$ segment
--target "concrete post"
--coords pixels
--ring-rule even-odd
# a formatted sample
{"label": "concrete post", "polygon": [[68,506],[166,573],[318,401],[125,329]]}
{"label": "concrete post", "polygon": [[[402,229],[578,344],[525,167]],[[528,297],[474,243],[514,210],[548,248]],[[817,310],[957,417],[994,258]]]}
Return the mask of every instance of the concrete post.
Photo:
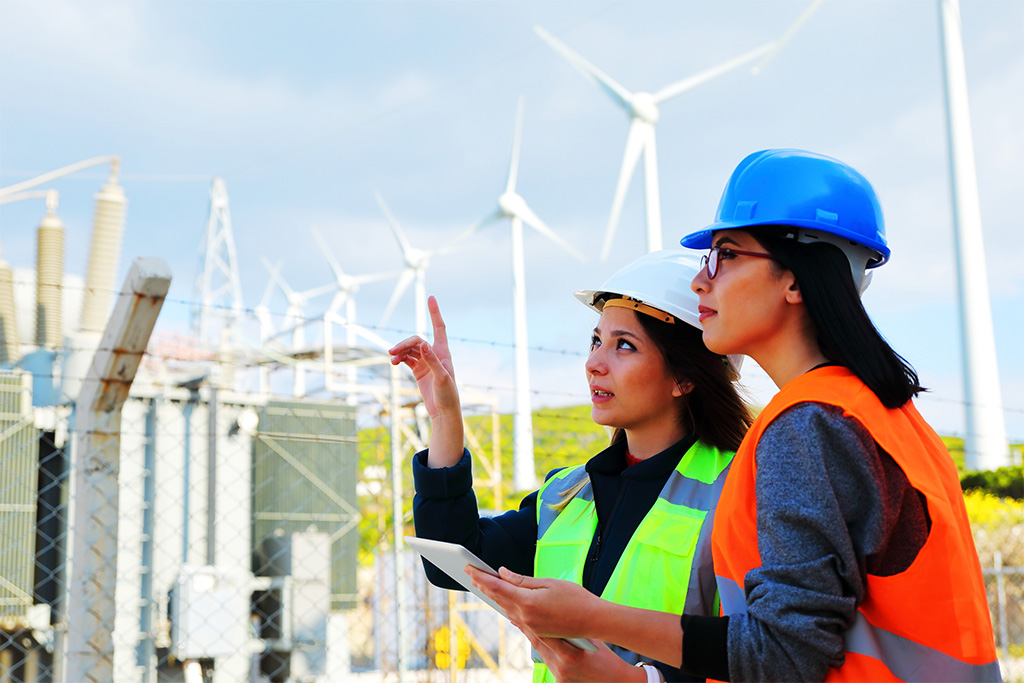
{"label": "concrete post", "polygon": [[108,322],[76,403],[73,463],[74,480],[73,521],[74,537],[67,601],[67,658],[66,675],[68,681],[111,681],[113,676],[116,563],[119,512],[118,501],[121,412],[170,285],[171,274],[166,262],[156,258],[139,258],[134,261]]}

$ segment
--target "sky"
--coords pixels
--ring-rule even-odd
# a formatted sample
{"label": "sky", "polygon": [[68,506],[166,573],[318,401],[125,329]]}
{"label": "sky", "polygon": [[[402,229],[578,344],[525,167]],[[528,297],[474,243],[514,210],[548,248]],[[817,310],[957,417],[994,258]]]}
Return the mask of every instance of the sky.
{"label": "sky", "polygon": [[[531,378],[534,408],[587,403],[583,364],[595,315],[572,298],[573,290],[597,288],[609,274],[645,252],[642,171],[635,173],[609,260],[598,259],[626,140],[628,117],[536,35],[541,25],[631,91],[652,92],[779,38],[806,6],[805,0],[558,2],[370,1],[65,2],[0,0],[0,188],[96,155],[119,155],[128,208],[117,287],[135,256],[158,256],[167,262],[174,276],[156,333],[186,333],[213,177],[226,184],[244,306],[253,310],[268,288],[267,258],[296,291],[331,283],[334,277],[310,230],[315,225],[349,275],[398,271],[402,257],[373,194],[380,193],[416,248],[439,248],[493,209],[506,181],[518,98],[525,102],[518,191],[547,225],[587,257],[583,263],[529,229],[525,239]],[[771,147],[800,147],[840,158],[867,175],[881,198],[892,257],[876,274],[863,302],[881,332],[917,369],[929,391],[917,401],[921,411],[941,434],[963,434],[964,398],[937,2],[932,0],[827,0],[758,75],[739,68],[661,105],[656,132],[665,246],[712,221],[722,189],[734,166],[750,152]],[[985,252],[1004,414],[1010,442],[1024,443],[1024,217],[1024,0],[961,0],[961,14]],[[426,284],[446,315],[459,382],[495,394],[509,408],[513,383],[511,250],[508,223],[498,223],[431,261]],[[66,270],[84,274],[94,196],[108,173],[102,166],[52,182],[66,230]],[[14,267],[31,267],[43,204],[39,199],[0,206],[1,255]],[[357,297],[357,321],[396,342],[415,327],[410,289],[384,327],[378,323],[394,286],[394,279],[363,286]],[[748,360],[743,381],[754,402],[764,404],[775,390],[767,376]],[[265,299],[279,325],[288,306],[280,290]],[[313,300],[305,315],[321,313],[331,296]]]}

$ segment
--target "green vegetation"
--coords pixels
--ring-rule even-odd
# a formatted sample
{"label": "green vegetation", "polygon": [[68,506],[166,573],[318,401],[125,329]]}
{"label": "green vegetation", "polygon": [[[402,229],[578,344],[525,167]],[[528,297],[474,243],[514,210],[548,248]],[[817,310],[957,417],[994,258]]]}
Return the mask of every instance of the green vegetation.
{"label": "green vegetation", "polygon": [[[502,511],[516,508],[525,492],[513,491],[512,415],[485,415],[467,417],[467,439],[472,453],[476,491],[481,509]],[[554,469],[584,462],[607,445],[610,436],[607,430],[591,421],[589,405],[543,409],[534,412],[535,462],[539,479]],[[972,526],[988,529],[986,536],[998,535],[991,525],[1015,528],[1023,523],[1019,516],[1024,500],[1024,467],[1018,465],[989,472],[963,472],[963,440],[957,437],[942,437],[961,475]],[[385,426],[362,430],[359,435],[359,479],[371,489],[360,497],[361,512],[362,559],[367,562],[383,541],[390,543],[392,525],[390,432]],[[413,533],[411,509],[413,488],[410,463],[407,456],[401,474],[403,490],[405,533]],[[499,446],[497,461],[501,469],[501,478],[493,476],[494,444],[496,438]],[[367,473],[373,473],[377,479],[367,480]],[[1013,447],[1018,453],[1022,447],[1018,445]]]}
{"label": "green vegetation", "polygon": [[986,492],[996,496],[1024,501],[1024,466],[1016,465],[989,471],[966,472],[961,474],[961,486],[965,492],[973,490]]}

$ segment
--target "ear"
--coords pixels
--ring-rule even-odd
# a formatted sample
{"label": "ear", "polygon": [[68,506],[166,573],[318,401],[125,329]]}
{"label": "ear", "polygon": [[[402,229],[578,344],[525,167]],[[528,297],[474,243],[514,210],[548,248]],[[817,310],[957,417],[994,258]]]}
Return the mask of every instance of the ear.
{"label": "ear", "polygon": [[785,296],[787,303],[794,304],[801,304],[803,303],[801,291],[794,275],[789,271],[787,271],[784,277],[786,289],[785,292]]}
{"label": "ear", "polygon": [[694,387],[693,383],[688,382],[684,383],[677,383],[674,387],[672,392],[672,396],[677,398],[690,393],[693,391]]}

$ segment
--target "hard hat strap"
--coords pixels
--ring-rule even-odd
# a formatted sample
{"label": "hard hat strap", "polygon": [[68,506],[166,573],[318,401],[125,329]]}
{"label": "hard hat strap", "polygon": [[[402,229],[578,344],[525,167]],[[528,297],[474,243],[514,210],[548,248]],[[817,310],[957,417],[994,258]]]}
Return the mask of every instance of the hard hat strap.
{"label": "hard hat strap", "polygon": [[667,323],[673,324],[677,321],[675,317],[658,309],[636,300],[628,297],[620,297],[606,300],[602,308],[611,306],[631,309],[635,311],[655,318]]}

